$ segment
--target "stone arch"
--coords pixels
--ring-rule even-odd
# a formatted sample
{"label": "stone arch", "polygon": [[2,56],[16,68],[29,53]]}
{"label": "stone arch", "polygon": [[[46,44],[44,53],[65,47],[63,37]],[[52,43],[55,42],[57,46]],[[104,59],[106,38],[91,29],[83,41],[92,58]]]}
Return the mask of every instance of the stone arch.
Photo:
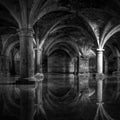
{"label": "stone arch", "polygon": [[[4,44],[4,46],[2,52],[3,57],[4,61],[3,66],[4,64],[4,70],[3,71],[7,72],[5,73],[10,73],[11,69],[10,71],[11,66],[10,68],[11,62],[11,58],[10,54],[11,56],[11,51],[17,46],[19,46],[19,39],[17,34],[13,34],[15,35],[10,35]],[[13,57],[12,59],[14,59]]]}

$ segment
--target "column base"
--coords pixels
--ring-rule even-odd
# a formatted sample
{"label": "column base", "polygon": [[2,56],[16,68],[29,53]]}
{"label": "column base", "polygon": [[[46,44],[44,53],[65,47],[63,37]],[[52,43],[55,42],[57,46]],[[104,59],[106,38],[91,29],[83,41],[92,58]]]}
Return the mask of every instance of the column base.
{"label": "column base", "polygon": [[85,94],[89,97],[91,97],[93,94],[94,96],[95,90],[96,89],[90,88],[89,87],[81,91],[80,92],[80,93]]}
{"label": "column base", "polygon": [[33,77],[23,78],[18,78],[18,81],[17,79],[16,84],[24,84],[22,85],[26,84],[24,85],[29,84],[35,84],[37,82],[43,81],[44,80],[44,76],[43,73],[39,73],[35,74]]}
{"label": "column base", "polygon": [[100,105],[101,104],[102,105],[105,103],[103,101],[99,101],[95,104]]}

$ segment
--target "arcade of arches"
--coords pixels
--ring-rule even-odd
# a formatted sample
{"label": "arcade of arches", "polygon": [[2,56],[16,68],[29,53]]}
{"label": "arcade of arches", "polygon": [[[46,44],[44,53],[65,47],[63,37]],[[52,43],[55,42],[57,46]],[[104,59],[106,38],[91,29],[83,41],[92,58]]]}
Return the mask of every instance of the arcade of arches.
{"label": "arcade of arches", "polygon": [[[86,96],[92,97],[96,96],[97,102],[102,104],[104,95],[103,94],[103,89],[107,87],[108,79],[104,80],[104,77],[115,77],[115,79],[118,83],[115,84],[115,93],[112,98],[119,97],[118,104],[120,104],[120,86],[119,84],[120,80],[119,78],[120,72],[120,1],[118,0],[71,0],[24,0],[0,0],[0,82],[5,82],[7,78],[14,82],[18,81],[16,84],[22,83],[22,85],[33,82],[33,83],[37,81],[40,85],[37,92],[33,91],[37,89],[35,87],[29,88],[19,87],[19,90],[17,91],[22,97],[17,99],[22,99],[27,96],[25,99],[20,102],[23,111],[19,112],[22,117],[19,118],[22,120],[37,120],[38,115],[33,115],[34,107],[33,98],[34,94],[38,94],[35,100],[37,99],[38,104],[43,104],[44,108],[49,113],[46,112],[51,119],[60,120],[68,119],[71,120],[93,120],[93,116],[91,114],[87,119],[86,114],[82,116],[82,111],[79,117],[78,108],[80,103],[77,100],[84,92]],[[30,109],[29,112],[26,111],[25,102],[23,102],[28,100],[27,107]],[[68,113],[69,108],[76,108],[74,113],[71,109],[69,116]],[[44,115],[39,115],[43,117],[38,119],[49,119],[45,117],[45,113]],[[118,118],[116,120],[120,119],[120,116],[114,117]],[[102,86],[105,81],[106,86]],[[17,107],[20,104],[15,103]],[[59,112],[62,108],[63,111]],[[110,116],[109,120],[112,120]],[[85,98],[82,99],[84,102]],[[56,110],[55,115],[54,111]],[[59,116],[62,114],[62,117]]]}

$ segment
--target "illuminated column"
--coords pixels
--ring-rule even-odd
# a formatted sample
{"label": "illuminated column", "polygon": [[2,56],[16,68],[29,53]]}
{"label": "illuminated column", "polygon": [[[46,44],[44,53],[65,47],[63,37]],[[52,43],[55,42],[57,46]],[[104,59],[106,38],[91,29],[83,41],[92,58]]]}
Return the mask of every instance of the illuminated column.
{"label": "illuminated column", "polygon": [[[21,78],[26,78],[30,77],[34,75],[34,66],[33,51],[33,29],[31,28],[22,28],[24,29],[20,29],[19,33],[20,41],[20,76]],[[20,79],[22,80],[24,79]]]}
{"label": "illuminated column", "polygon": [[99,75],[103,75],[103,53],[104,49],[97,49],[97,71],[98,75],[97,80],[97,98],[98,102],[102,102],[102,98],[103,88],[103,79],[99,77],[101,76]]}
{"label": "illuminated column", "polygon": [[41,66],[42,68],[41,64],[42,66],[42,49],[40,49],[36,48],[35,51],[35,55],[36,53],[35,58],[35,72],[37,73],[41,73],[42,71]]}

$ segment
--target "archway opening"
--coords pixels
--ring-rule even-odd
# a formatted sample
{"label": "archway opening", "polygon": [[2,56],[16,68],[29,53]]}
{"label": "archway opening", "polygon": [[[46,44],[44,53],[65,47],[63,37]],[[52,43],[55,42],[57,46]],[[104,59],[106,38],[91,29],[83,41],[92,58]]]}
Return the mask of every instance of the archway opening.
{"label": "archway opening", "polygon": [[56,96],[62,96],[68,92],[68,91],[71,87],[74,81],[73,80],[72,78],[71,80],[71,76],[74,72],[74,62],[67,52],[63,50],[57,49],[59,50],[56,50],[49,55],[48,58],[48,89],[52,91]]}

